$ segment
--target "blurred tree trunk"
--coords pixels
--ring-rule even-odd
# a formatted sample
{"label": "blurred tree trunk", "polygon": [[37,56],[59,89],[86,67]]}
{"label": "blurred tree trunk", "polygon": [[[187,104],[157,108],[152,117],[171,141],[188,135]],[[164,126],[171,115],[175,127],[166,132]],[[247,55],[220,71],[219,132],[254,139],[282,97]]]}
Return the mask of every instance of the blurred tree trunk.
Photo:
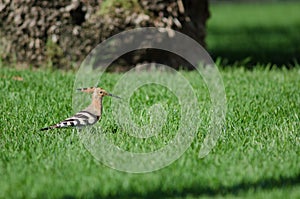
{"label": "blurred tree trunk", "polygon": [[[168,27],[182,32],[190,36],[205,47],[205,23],[209,16],[208,5],[208,0],[142,0],[128,0],[124,1],[116,0],[76,0],[54,1],[34,1],[26,0],[14,1],[0,0],[0,56],[5,61],[29,64],[36,66],[47,63],[56,68],[70,68],[74,63],[79,64],[97,44],[111,36],[124,30],[132,29],[138,27]],[[126,56],[126,65],[134,61],[131,55]],[[145,61],[156,61],[154,55],[152,60]],[[143,61],[143,56],[141,56],[139,61]]]}

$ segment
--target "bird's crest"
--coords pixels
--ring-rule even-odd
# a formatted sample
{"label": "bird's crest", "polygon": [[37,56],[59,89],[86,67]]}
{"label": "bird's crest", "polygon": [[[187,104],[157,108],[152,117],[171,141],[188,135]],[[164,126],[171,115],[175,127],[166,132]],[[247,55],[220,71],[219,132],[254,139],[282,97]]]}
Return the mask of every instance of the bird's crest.
{"label": "bird's crest", "polygon": [[89,87],[85,88],[81,88],[75,89],[81,92],[92,93],[97,89],[103,89],[99,87]]}
{"label": "bird's crest", "polygon": [[114,95],[110,93],[109,93],[100,87],[88,87],[84,88],[78,88],[77,90],[81,92],[90,93],[98,93],[98,91],[100,95],[103,96],[109,96],[121,99],[121,97]]}

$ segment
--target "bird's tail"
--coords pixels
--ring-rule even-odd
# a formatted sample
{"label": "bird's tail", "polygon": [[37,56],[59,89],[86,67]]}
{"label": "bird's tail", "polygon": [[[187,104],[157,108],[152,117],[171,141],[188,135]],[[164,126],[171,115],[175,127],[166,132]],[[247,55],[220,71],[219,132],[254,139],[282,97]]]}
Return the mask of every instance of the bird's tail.
{"label": "bird's tail", "polygon": [[52,129],[58,128],[57,125],[52,125],[54,126],[45,127],[40,129],[40,131],[44,131]]}

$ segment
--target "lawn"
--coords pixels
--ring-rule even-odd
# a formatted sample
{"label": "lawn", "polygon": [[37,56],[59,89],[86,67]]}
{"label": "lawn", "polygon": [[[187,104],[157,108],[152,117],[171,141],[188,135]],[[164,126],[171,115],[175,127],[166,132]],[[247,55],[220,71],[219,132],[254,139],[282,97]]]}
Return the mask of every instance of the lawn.
{"label": "lawn", "polygon": [[[209,154],[202,159],[198,158],[200,148],[210,128],[211,103],[207,87],[194,71],[181,73],[191,85],[196,95],[199,111],[199,127],[191,145],[180,158],[165,168],[147,173],[137,174],[122,172],[111,168],[96,160],[88,150],[77,131],[70,129],[63,129],[41,132],[40,128],[53,124],[70,116],[83,107],[73,102],[78,95],[88,103],[90,99],[88,95],[76,92],[74,86],[76,74],[72,72],[29,69],[25,70],[9,69],[0,62],[0,87],[2,87],[0,125],[0,198],[162,198],[281,198],[300,198],[300,127],[299,122],[300,112],[300,66],[294,63],[295,59],[300,59],[300,19],[298,2],[268,4],[212,4],[210,8],[212,16],[208,23],[208,32],[207,39],[208,49],[214,57],[222,57],[220,64],[235,63],[233,67],[221,67],[220,71],[223,79],[227,100],[226,121],[217,144]],[[108,140],[124,150],[141,153],[155,151],[167,145],[175,137],[181,120],[180,109],[182,105],[175,93],[160,85],[150,84],[134,90],[128,104],[132,109],[132,120],[139,126],[148,125],[153,119],[148,111],[158,102],[166,112],[166,120],[158,118],[154,122],[163,122],[162,131],[153,137],[145,139],[135,138],[128,134],[131,126],[121,128],[116,123],[112,102],[123,104],[125,99],[118,101],[105,97],[103,117],[97,125]],[[123,75],[107,73],[101,77],[100,86],[110,91],[114,90],[116,84]],[[166,80],[172,85],[181,86],[172,74],[165,73],[161,78]],[[293,68],[288,70],[280,64],[293,64]],[[125,113],[120,112],[125,121],[129,120]],[[157,130],[150,125],[146,130]],[[129,83],[135,79],[128,78],[125,83]],[[247,70],[250,65],[253,70]]]}
{"label": "lawn", "polygon": [[269,62],[280,65],[285,64],[285,65],[294,64],[296,60],[300,61],[300,39],[299,35],[300,29],[300,17],[299,13],[300,5],[299,1],[289,2],[281,1],[283,2],[255,3],[214,3],[210,5],[211,17],[208,21],[207,28],[207,38],[206,38],[208,49],[214,57],[219,57],[226,58],[229,63],[240,61],[250,57],[250,63],[255,65],[258,62],[267,64]]}
{"label": "lawn", "polygon": [[[184,77],[190,82],[197,95],[202,120],[196,136],[190,148],[177,160],[167,167],[150,173],[134,174],[117,171],[97,162],[81,142],[76,131],[64,129],[42,132],[38,130],[69,116],[73,113],[72,105],[73,87],[75,76],[73,72],[26,70],[0,68],[0,85],[2,89],[0,125],[0,198],[192,198],[300,198],[300,127],[299,123],[300,97],[300,68],[296,67],[290,70],[280,69],[263,69],[262,65],[251,71],[240,68],[227,68],[221,70],[227,97],[227,110],[225,127],[217,144],[210,154],[202,159],[198,158],[199,149],[209,125],[209,111],[210,102],[206,87],[196,80],[197,72],[183,72]],[[142,151],[164,146],[172,136],[172,129],[175,129],[179,119],[169,112],[167,124],[171,128],[164,128],[162,133],[152,142],[131,140],[124,130],[116,128],[110,105],[112,100],[107,97],[104,101],[104,115],[99,125],[103,128],[107,137],[127,150]],[[148,85],[136,90],[132,96],[131,106],[135,114],[148,117],[143,108],[158,102],[163,102],[174,110],[179,107],[176,97],[170,92],[160,92],[165,88],[155,85]],[[111,91],[122,74],[106,74],[101,81],[101,86]],[[171,74],[168,81],[173,81]],[[150,122],[146,118],[144,123]],[[138,116],[135,121],[139,123]]]}

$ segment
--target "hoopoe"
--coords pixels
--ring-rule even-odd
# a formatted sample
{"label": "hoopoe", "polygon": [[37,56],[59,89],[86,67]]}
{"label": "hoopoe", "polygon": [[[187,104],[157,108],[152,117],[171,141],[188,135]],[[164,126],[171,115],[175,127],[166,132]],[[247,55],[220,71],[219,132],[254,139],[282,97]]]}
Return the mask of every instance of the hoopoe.
{"label": "hoopoe", "polygon": [[71,127],[80,127],[94,124],[98,121],[100,120],[102,112],[102,99],[104,96],[108,96],[115,97],[120,99],[120,97],[114,95],[109,93],[103,89],[99,87],[91,87],[89,88],[84,88],[76,89],[79,91],[89,93],[93,93],[92,98],[92,102],[88,107],[81,111],[77,113],[73,116],[66,119],[54,125],[40,129],[41,131],[58,128]]}

